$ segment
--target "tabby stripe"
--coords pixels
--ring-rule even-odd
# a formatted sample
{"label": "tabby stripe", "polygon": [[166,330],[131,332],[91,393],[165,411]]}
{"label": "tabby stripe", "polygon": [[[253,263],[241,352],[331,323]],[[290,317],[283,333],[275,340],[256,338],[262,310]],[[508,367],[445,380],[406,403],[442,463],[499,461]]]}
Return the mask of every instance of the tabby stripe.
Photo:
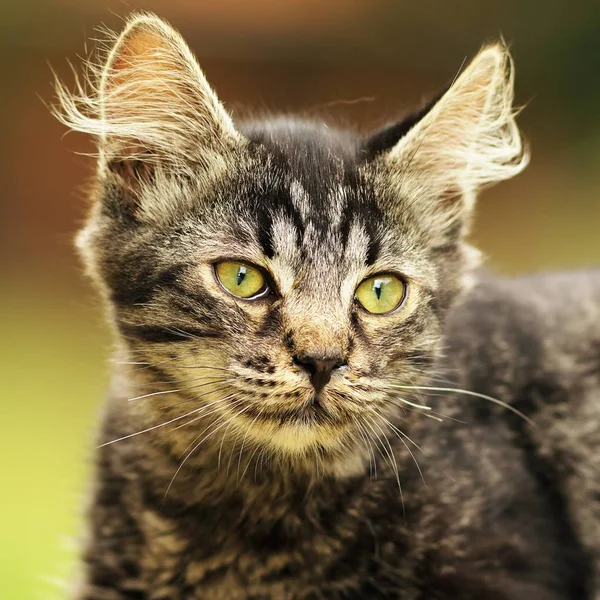
{"label": "tabby stripe", "polygon": [[289,190],[281,189],[276,192],[268,193],[263,193],[261,200],[264,206],[270,206],[271,210],[266,210],[262,208],[258,210],[257,215],[258,236],[265,255],[270,258],[273,258],[275,250],[273,244],[273,215],[280,211],[291,220],[296,232],[296,243],[300,247],[305,228],[300,214],[293,202]]}
{"label": "tabby stripe", "polygon": [[376,261],[379,255],[380,251],[380,242],[372,228],[370,228],[369,233],[369,238],[368,242],[366,262],[367,266],[372,266]]}
{"label": "tabby stripe", "polygon": [[120,278],[111,280],[112,292],[112,299],[118,306],[129,306],[137,304],[145,304],[151,300],[157,287],[166,287],[174,285],[177,280],[180,276],[189,266],[188,264],[176,264],[162,270],[155,274],[151,268],[143,268],[137,272],[129,272],[127,277],[120,276]]}
{"label": "tabby stripe", "polygon": [[373,194],[367,187],[364,181],[354,172],[348,170],[344,175],[344,184],[346,188],[352,190],[347,200],[347,205],[340,227],[343,248],[347,246],[352,223],[357,220],[363,228],[368,238],[366,265],[373,265],[379,256],[380,250],[380,237],[378,229],[380,225],[385,220],[382,212],[375,202],[369,201]]}
{"label": "tabby stripe", "polygon": [[119,328],[122,334],[148,343],[167,343],[191,341],[195,339],[214,338],[220,338],[220,333],[194,328],[177,326],[172,329],[167,326],[134,326],[127,324],[119,323]]}
{"label": "tabby stripe", "polygon": [[[203,293],[202,288],[198,287],[193,292],[187,289],[178,283],[173,283],[169,290],[181,297],[178,299],[188,304],[194,303],[200,306],[206,307],[211,306],[214,302],[213,298],[207,293]],[[199,315],[196,312],[196,317]]]}

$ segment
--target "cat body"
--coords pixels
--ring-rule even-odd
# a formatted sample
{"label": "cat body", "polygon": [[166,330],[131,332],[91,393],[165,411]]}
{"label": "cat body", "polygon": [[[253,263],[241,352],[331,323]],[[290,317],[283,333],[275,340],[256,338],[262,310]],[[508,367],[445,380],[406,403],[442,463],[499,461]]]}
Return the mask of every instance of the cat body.
{"label": "cat body", "polygon": [[73,95],[59,84],[60,118],[72,128],[97,135],[100,149],[94,207],[78,242],[88,270],[105,299],[117,341],[112,389],[100,434],[82,577],[76,596],[82,599],[297,599],[321,598],[597,600],[600,587],[600,465],[600,275],[594,272],[507,280],[490,277],[477,270],[479,254],[465,241],[478,187],[516,175],[528,162],[512,113],[512,75],[507,50],[496,45],[482,50],[442,97],[409,118],[368,138],[307,122],[284,119],[233,125],[183,41],[167,24],[148,14],[132,18],[102,65],[96,88]]}
{"label": "cat body", "polygon": [[[100,450],[98,481],[91,512],[92,538],[85,558],[91,575],[80,596],[87,598],[286,598],[517,599],[592,598],[599,557],[597,452],[598,420],[600,275],[582,273],[511,280],[483,280],[448,317],[446,357],[431,371],[454,375],[453,386],[504,398],[534,421],[535,428],[505,408],[456,393],[429,399],[429,405],[447,418],[440,422],[412,412],[403,423],[403,432],[424,450],[412,449],[422,475],[401,438],[388,435],[402,487],[401,496],[386,445],[376,454],[377,472],[347,478],[291,473],[248,457],[223,455],[220,471],[215,472],[215,455],[181,471],[164,498],[181,457],[166,453],[169,444],[136,445],[136,437],[121,442],[118,454],[109,445]],[[134,424],[122,415],[127,397],[113,396],[103,430],[103,442],[135,432]],[[556,288],[565,292],[559,303],[554,295]],[[549,345],[547,331],[556,331]]]}

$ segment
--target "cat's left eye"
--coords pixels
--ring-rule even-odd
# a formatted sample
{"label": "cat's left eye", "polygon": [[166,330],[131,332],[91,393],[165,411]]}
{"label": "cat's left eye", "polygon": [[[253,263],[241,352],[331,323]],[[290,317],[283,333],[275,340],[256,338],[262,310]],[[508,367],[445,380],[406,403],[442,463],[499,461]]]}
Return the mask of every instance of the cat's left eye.
{"label": "cat's left eye", "polygon": [[404,299],[406,294],[406,285],[398,276],[391,274],[379,274],[366,279],[356,288],[355,297],[359,303],[367,312],[375,314],[383,314],[388,313],[398,308]]}
{"label": "cat's left eye", "polygon": [[256,267],[245,263],[234,261],[223,261],[215,264],[215,272],[218,280],[225,290],[237,297],[245,299],[254,299],[265,296],[270,290],[269,286],[263,273]]}

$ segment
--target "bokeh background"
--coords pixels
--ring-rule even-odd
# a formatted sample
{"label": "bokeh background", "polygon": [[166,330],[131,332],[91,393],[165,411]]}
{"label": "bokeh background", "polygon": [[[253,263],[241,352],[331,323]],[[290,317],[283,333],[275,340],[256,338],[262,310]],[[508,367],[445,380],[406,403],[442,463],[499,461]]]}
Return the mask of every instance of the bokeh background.
{"label": "bokeh background", "polygon": [[72,82],[67,59],[79,67],[79,56],[92,49],[99,23],[119,29],[127,12],[141,8],[158,12],[183,32],[220,97],[236,115],[269,111],[297,112],[366,130],[392,119],[451,81],[465,58],[473,55],[483,42],[503,37],[511,46],[517,67],[517,103],[527,105],[519,120],[532,149],[532,163],[524,175],[482,194],[473,235],[495,269],[509,273],[600,265],[600,3],[596,0],[506,0],[494,3],[477,0],[218,0],[103,1],[91,0],[2,0],[0,7],[0,314],[2,319],[0,357],[0,599],[25,600],[64,598],[63,579],[72,571],[73,541],[78,533],[94,427],[106,384],[110,342],[96,298],[85,282],[72,248],[72,236],[85,215],[87,204],[85,189],[94,168],[89,140],[77,134],[66,135],[44,105],[53,101],[51,66],[62,77]]}

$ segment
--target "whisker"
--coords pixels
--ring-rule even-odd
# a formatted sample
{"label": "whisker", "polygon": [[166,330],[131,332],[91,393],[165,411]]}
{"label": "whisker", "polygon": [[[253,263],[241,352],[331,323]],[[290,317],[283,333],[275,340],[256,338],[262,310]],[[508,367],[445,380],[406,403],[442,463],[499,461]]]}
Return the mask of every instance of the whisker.
{"label": "whisker", "polygon": [[143,362],[123,361],[115,361],[114,364],[127,365],[149,365],[152,363],[144,362]]}
{"label": "whisker", "polygon": [[[173,362],[176,358],[169,358],[163,360],[156,363],[145,362],[120,361],[113,361],[113,364],[122,365],[145,365],[135,369],[131,369],[132,372],[138,372],[150,369],[154,367],[158,368],[158,367],[167,363]],[[145,352],[144,355],[145,358]]]}
{"label": "whisker", "polygon": [[[367,437],[366,432],[360,423],[357,423],[358,428],[361,435],[365,443],[365,447],[369,455],[370,477],[372,481],[373,477],[375,460],[373,449]],[[376,465],[375,468],[375,480],[376,478]]]}
{"label": "whisker", "polygon": [[465,425],[468,425],[468,422],[460,419],[443,414],[435,411],[430,411],[432,412],[425,416],[428,416],[435,419],[436,419],[440,422],[443,422],[443,419],[447,419],[451,421]]}
{"label": "whisker", "polygon": [[[146,370],[166,364],[176,362],[179,357],[172,357],[174,358],[169,358],[153,363],[145,361],[113,361],[113,364],[135,366],[139,364],[140,368],[131,370],[137,372]],[[221,371],[229,373],[230,369],[216,366],[206,365],[176,365],[175,369],[205,369],[217,371]],[[130,355],[133,352],[129,351]]]}
{"label": "whisker", "polygon": [[[404,504],[402,487],[400,481],[399,471],[396,459],[392,448],[388,438],[383,430],[377,422],[372,417],[368,420],[377,427],[381,433],[383,438],[387,444],[387,450],[381,441],[380,443],[388,455],[390,459],[390,467],[394,473],[397,483],[399,490],[402,505],[404,514],[405,509]],[[376,433],[377,440],[380,441],[380,437]]]}
{"label": "whisker", "polygon": [[414,447],[424,454],[426,454],[424,450],[406,434],[390,421],[386,417],[380,413],[372,409],[379,417],[385,421],[385,422],[392,430],[398,437],[406,438]]}
{"label": "whisker", "polygon": [[[193,419],[186,423],[179,425],[171,430],[173,431],[189,425],[208,416],[217,412],[222,409],[219,407],[214,407],[211,411],[207,412],[202,412],[195,416]],[[223,402],[232,398],[236,395],[231,393],[229,396],[224,397],[213,403],[206,405],[205,409],[211,406],[211,405]]]}
{"label": "whisker", "polygon": [[[207,408],[223,400],[223,398],[215,401],[201,407],[195,409],[183,415],[180,415],[160,424],[148,428],[135,433],[126,435],[102,444],[96,447],[101,448],[123,440],[127,439],[146,433],[173,423],[197,413],[203,411]],[[209,393],[194,397],[192,400],[197,400],[205,395],[215,391],[211,390]]]}
{"label": "whisker", "polygon": [[243,480],[244,477],[256,453],[260,446],[257,444],[255,444],[255,448],[248,460],[248,462],[241,476],[240,481]]}
{"label": "whisker", "polygon": [[259,455],[255,463],[254,476],[255,481],[257,480],[258,474],[258,468],[259,466],[264,467],[264,459],[267,452],[267,448],[263,448],[259,454]]}
{"label": "whisker", "polygon": [[[168,406],[167,408],[169,408],[191,402],[195,400],[204,395],[209,394],[214,391],[220,391],[229,388],[229,384],[226,384],[219,387],[215,387],[214,389],[209,389],[206,393],[199,396],[196,395],[189,398]],[[218,380],[216,381],[211,381],[193,386],[190,386],[187,390],[182,388],[182,391],[186,392],[190,390],[197,390],[204,387],[216,385],[223,382],[226,382],[226,380]],[[163,406],[162,409],[165,409]]]}
{"label": "whisker", "polygon": [[176,393],[182,391],[181,389],[173,389],[175,390],[161,391],[155,392],[131,398],[130,398],[126,401],[130,402],[143,399],[146,398],[160,395]]}
{"label": "whisker", "polygon": [[[213,427],[225,419],[226,415],[222,415],[204,428],[185,449],[181,456],[185,456],[175,472],[168,486],[162,501],[165,500],[174,482],[176,477],[189,457],[194,453],[205,440],[209,438],[211,434],[219,430]],[[213,431],[203,437],[202,436],[205,432],[210,430],[212,427]],[[184,453],[193,446],[192,451],[191,449],[187,455]],[[196,441],[202,437],[202,439],[196,445]]]}
{"label": "whisker", "polygon": [[171,384],[184,385],[193,383],[198,381],[202,381],[217,380],[225,381],[228,379],[220,375],[203,375],[199,377],[195,377],[188,379],[174,379],[167,381],[150,381],[139,384],[136,387],[140,388],[153,386],[154,385],[166,385]]}
{"label": "whisker", "polygon": [[[197,389],[204,387],[208,385],[213,385],[222,381],[227,381],[222,378],[217,378],[219,379],[208,381],[208,382],[188,387],[185,391],[183,388],[165,391],[159,391],[151,393],[146,394],[128,399],[128,402],[139,400],[155,396],[168,394]],[[187,400],[170,406],[174,406],[188,402],[192,400]]]}
{"label": "whisker", "polygon": [[[221,472],[220,471],[221,458],[222,454],[223,446],[226,436],[229,427],[233,421],[232,419],[229,423],[229,424],[223,433],[219,449],[217,467],[217,473]],[[241,402],[242,400],[238,401]]]}
{"label": "whisker", "polygon": [[185,400],[166,406],[160,407],[160,410],[167,410],[181,405],[187,403],[196,401],[212,393],[219,392],[227,390],[231,386],[227,385],[222,385],[224,386],[212,388],[209,390],[200,394],[197,394]]}
{"label": "whisker", "polygon": [[226,479],[229,475],[230,471],[234,453],[236,447],[238,442],[238,436],[236,435],[232,445],[228,461],[226,471]]}
{"label": "whisker", "polygon": [[120,441],[134,437],[165,426],[180,420],[198,412],[202,408],[200,408],[183,415],[179,416],[165,422],[140,431],[135,433],[124,436],[97,446],[97,449],[116,443]]}
{"label": "whisker", "polygon": [[[406,399],[395,394],[394,398],[398,400],[404,404],[421,410],[430,411],[432,410],[431,407],[412,402]],[[400,387],[393,384],[389,387]]]}
{"label": "whisker", "polygon": [[165,500],[178,474],[181,470],[186,462],[189,458],[200,446],[204,441],[208,439],[223,427],[228,424],[230,420],[232,420],[236,418],[244,412],[250,408],[247,406],[233,416],[227,421],[219,426],[200,440],[185,457],[179,466],[169,484],[165,493],[163,500]]}
{"label": "whisker", "polygon": [[204,365],[179,365],[175,368],[180,369],[203,369],[201,368],[219,371],[224,371],[230,373],[230,369],[219,367]]}
{"label": "whisker", "polygon": [[[180,454],[179,458],[182,459],[186,454],[196,443],[209,429],[217,424],[227,417],[227,413],[224,413],[216,419],[207,424],[192,440]],[[233,401],[232,405],[236,407],[243,401],[239,398]],[[213,409],[209,414],[213,414],[217,409]],[[231,397],[235,397],[235,394],[232,394],[228,399]]]}
{"label": "whisker", "polygon": [[392,431],[404,445],[407,450],[411,456],[415,464],[423,482],[426,488],[427,485],[421,469],[419,464],[414,454],[404,439],[405,438],[411,443],[420,451],[425,454],[425,451],[418,445],[407,435],[399,429],[385,417],[373,409],[370,409],[389,426]]}
{"label": "whisker", "polygon": [[245,442],[250,431],[255,422],[258,420],[262,413],[262,411],[260,411],[249,425],[244,436],[240,450],[239,454],[237,471],[236,478],[236,483],[239,484],[239,474],[243,452]]}
{"label": "whisker", "polygon": [[385,402],[393,405],[403,410],[405,415],[409,410],[409,412],[419,414],[425,417],[435,420],[439,422],[443,422],[443,418],[446,418],[454,420],[458,422],[462,422],[457,419],[453,419],[435,411],[431,410],[427,412],[409,407],[407,407],[405,403],[398,403],[394,401],[395,396],[388,396]]}
{"label": "whisker", "polygon": [[[128,365],[144,365],[148,367],[157,367],[163,364],[177,361],[180,357],[174,356],[156,362],[129,360],[112,360],[113,364]],[[178,365],[177,368],[202,368],[223,371],[230,371],[226,368],[217,366],[200,364],[201,365]],[[137,354],[145,357],[147,353],[146,349],[137,351],[133,350],[127,350],[126,353],[130,356]]]}
{"label": "whisker", "polygon": [[515,414],[524,420],[530,425],[535,426],[535,423],[520,411],[509,404],[493,397],[480,393],[458,388],[446,388],[430,386],[402,386],[393,384],[391,387],[411,390],[418,390],[457,393],[486,400],[501,407],[506,409]]}

